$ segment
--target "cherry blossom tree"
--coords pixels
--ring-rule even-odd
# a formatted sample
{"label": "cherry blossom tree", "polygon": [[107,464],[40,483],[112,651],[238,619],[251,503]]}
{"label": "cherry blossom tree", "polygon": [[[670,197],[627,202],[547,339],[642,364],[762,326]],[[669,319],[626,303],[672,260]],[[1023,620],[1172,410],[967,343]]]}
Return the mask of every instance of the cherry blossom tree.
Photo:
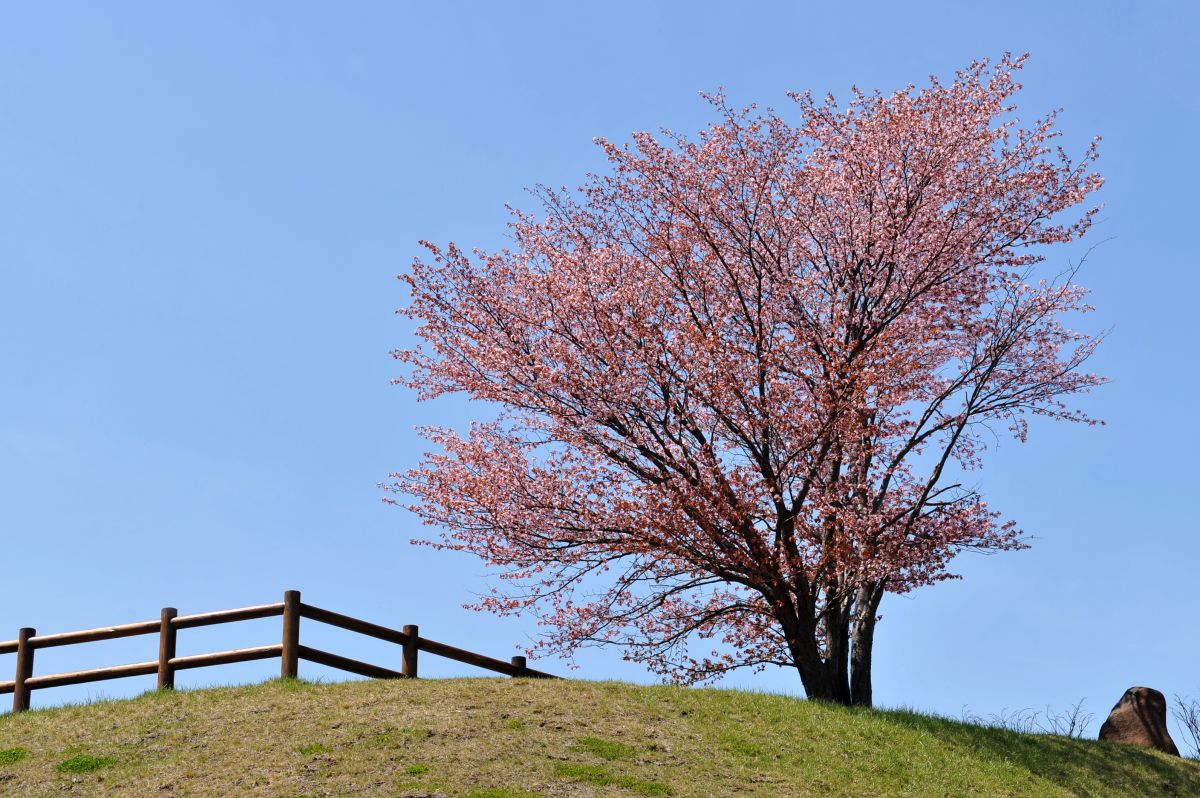
{"label": "cherry blossom tree", "polygon": [[796,122],[757,108],[733,109],[720,94],[709,96],[718,120],[694,137],[638,133],[624,146],[600,140],[611,168],[574,191],[538,188],[539,214],[513,211],[510,248],[489,252],[423,243],[431,253],[404,275],[412,300],[400,313],[417,322],[415,347],[394,351],[421,400],[459,392],[497,411],[465,432],[425,429],[436,450],[390,485],[426,523],[439,528],[430,545],[473,553],[498,570],[498,579],[475,606],[502,614],[533,612],[545,630],[533,652],[568,654],[586,645],[615,644],[659,674],[687,683],[711,680],[737,667],[794,666],[810,698],[870,706],[872,649],[881,599],[952,577],[948,561],[964,550],[994,552],[1024,547],[1022,532],[987,505],[967,477],[998,433],[1025,439],[1030,416],[1097,423],[1064,401],[1104,381],[1082,368],[1100,340],[1066,326],[1089,309],[1073,268],[1042,276],[1047,246],[1079,238],[1098,209],[1084,205],[1102,181],[1093,170],[1096,142],[1074,161],[1055,144],[1055,115],[1022,125],[1011,105],[1023,57],[973,63],[952,80],[888,94],[855,92],[847,105],[794,93]]}

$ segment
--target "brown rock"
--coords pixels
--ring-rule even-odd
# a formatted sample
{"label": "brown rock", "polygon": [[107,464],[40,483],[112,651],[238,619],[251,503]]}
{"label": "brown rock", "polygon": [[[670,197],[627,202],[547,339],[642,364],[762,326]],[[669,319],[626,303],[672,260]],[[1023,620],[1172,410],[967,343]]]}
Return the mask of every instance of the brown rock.
{"label": "brown rock", "polygon": [[1162,692],[1146,687],[1133,687],[1128,689],[1114,707],[1100,729],[1099,739],[1152,748],[1177,756],[1179,752],[1167,730],[1167,702]]}

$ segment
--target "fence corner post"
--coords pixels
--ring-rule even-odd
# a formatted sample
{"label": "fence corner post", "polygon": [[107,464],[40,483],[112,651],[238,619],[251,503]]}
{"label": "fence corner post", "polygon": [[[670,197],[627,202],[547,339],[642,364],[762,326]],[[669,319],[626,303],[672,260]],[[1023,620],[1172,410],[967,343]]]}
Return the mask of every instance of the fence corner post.
{"label": "fence corner post", "polygon": [[30,709],[30,690],[25,681],[32,676],[34,659],[34,649],[28,640],[36,636],[36,628],[21,628],[18,633],[18,645],[14,689],[13,712],[20,712]]}
{"label": "fence corner post", "polygon": [[178,614],[178,609],[171,607],[161,609],[158,672],[158,689],[174,689],[175,668],[169,663],[176,657],[176,643],[177,631],[172,622]]}
{"label": "fence corner post", "polygon": [[513,656],[511,659],[511,663],[514,669],[513,678],[527,676],[527,660],[525,656]]}
{"label": "fence corner post", "polygon": [[300,614],[300,591],[290,590],[284,593],[283,630],[281,657],[281,678],[296,678],[298,674],[299,632]]}
{"label": "fence corner post", "polygon": [[405,625],[402,630],[407,637],[403,647],[402,674],[404,678],[417,678],[418,674],[419,629],[417,625]]}

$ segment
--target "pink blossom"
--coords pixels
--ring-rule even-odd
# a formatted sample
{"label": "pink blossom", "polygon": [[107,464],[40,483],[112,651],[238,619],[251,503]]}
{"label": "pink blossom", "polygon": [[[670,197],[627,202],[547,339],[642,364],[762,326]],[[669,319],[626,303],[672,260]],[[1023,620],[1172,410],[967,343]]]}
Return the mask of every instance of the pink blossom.
{"label": "pink blossom", "polygon": [[600,139],[612,169],[572,192],[538,188],[544,214],[513,213],[511,250],[488,252],[425,244],[431,255],[402,276],[413,296],[401,313],[418,322],[419,345],[393,353],[409,370],[401,381],[427,399],[456,392],[504,409],[500,419],[465,431],[426,430],[436,450],[392,485],[439,534],[431,545],[474,553],[498,571],[498,583],[477,606],[498,613],[536,612],[547,632],[537,648],[559,654],[610,642],[663,675],[685,682],[710,680],[735,667],[795,666],[810,697],[870,704],[873,636],[881,598],[952,577],[948,562],[962,550],[997,551],[1023,547],[1018,529],[950,474],[980,467],[989,437],[1005,429],[1024,441],[1030,416],[1095,423],[1064,401],[1104,382],[1082,368],[1099,341],[1063,324],[1089,309],[1072,273],[1041,280],[1045,246],[1080,238],[1097,208],[1078,209],[1103,182],[1093,171],[1095,141],[1076,162],[1055,147],[1054,114],[1023,127],[1011,114],[1021,57],[996,63],[976,62],[953,80],[885,95],[855,91],[847,106],[796,93],[797,123],[769,111],[731,109],[720,94],[709,98],[721,119],[694,138],[640,133],[625,147]]}

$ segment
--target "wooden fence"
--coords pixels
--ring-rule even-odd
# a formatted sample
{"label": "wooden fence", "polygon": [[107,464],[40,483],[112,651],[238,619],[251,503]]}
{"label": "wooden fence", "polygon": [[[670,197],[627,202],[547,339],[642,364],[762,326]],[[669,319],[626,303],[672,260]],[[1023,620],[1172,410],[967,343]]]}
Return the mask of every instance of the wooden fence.
{"label": "wooden fence", "polygon": [[[176,608],[162,608],[160,619],[72,632],[39,636],[34,628],[21,628],[16,640],[0,641],[0,654],[17,653],[15,679],[0,683],[0,694],[13,693],[13,712],[29,709],[32,690],[157,673],[159,689],[174,688],[175,671],[194,668],[280,657],[282,678],[296,678],[300,659],[372,678],[417,678],[418,652],[422,651],[514,677],[559,678],[527,667],[526,657],[514,656],[509,663],[418,636],[418,626],[408,624],[399,631],[300,602],[300,591],[286,591],[283,602],[193,615],[178,615]],[[34,654],[39,649],[148,634],[159,635],[158,660],[95,669],[34,676]],[[179,657],[175,655],[178,630],[282,615],[282,641],[278,644]],[[402,646],[400,671],[373,665],[300,644],[300,618],[307,618]]]}

